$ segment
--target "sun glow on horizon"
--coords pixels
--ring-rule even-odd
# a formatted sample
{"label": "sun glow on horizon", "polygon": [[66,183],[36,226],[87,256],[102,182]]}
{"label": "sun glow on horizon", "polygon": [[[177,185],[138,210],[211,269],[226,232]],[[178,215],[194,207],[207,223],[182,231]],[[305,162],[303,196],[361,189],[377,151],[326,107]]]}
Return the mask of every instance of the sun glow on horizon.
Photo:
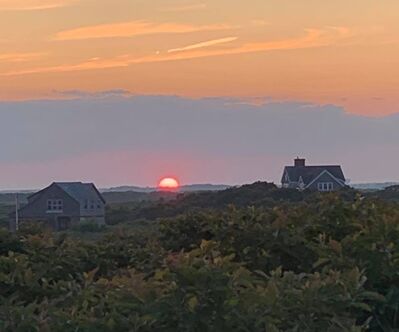
{"label": "sun glow on horizon", "polygon": [[158,184],[158,188],[161,190],[171,191],[174,190],[178,190],[180,186],[179,182],[176,178],[172,177],[165,177],[161,179]]}

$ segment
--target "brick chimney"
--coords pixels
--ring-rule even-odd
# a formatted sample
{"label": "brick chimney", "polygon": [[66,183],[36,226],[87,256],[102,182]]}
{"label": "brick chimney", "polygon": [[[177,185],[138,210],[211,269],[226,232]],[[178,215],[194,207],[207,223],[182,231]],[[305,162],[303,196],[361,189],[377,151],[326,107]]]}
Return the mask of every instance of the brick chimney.
{"label": "brick chimney", "polygon": [[295,167],[304,167],[306,164],[306,160],[298,157],[298,158],[295,159],[294,163]]}

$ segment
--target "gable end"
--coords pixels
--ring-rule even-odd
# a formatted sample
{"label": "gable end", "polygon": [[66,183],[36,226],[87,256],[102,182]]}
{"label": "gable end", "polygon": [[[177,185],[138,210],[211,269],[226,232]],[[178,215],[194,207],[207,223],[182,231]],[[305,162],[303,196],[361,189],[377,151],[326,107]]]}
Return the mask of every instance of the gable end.
{"label": "gable end", "polygon": [[[324,170],[306,186],[306,189],[311,188],[311,187],[321,181],[318,180],[321,180],[323,176],[327,176],[328,177],[336,184],[341,188],[345,186],[345,183],[341,180],[332,175],[328,170]],[[324,183],[324,180],[323,181]]]}

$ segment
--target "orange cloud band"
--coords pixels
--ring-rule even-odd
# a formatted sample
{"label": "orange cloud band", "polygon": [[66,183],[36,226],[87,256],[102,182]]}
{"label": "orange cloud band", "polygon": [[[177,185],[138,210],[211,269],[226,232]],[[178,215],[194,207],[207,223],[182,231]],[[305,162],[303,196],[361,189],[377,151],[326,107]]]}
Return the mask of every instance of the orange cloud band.
{"label": "orange cloud band", "polygon": [[48,67],[42,67],[24,70],[8,72],[0,74],[0,76],[10,76],[41,73],[62,72],[101,69],[124,67],[134,64],[161,62],[183,60],[198,58],[217,56],[262,52],[280,50],[287,50],[311,48],[327,46],[345,39],[350,34],[346,29],[329,28],[325,29],[307,29],[305,36],[277,41],[265,42],[247,43],[236,47],[217,49],[190,49],[186,51],[167,53],[159,53],[139,58],[129,55],[123,55],[106,59],[96,58],[77,64]]}
{"label": "orange cloud band", "polygon": [[59,32],[55,37],[55,40],[78,40],[102,38],[125,37],[132,37],[141,35],[158,34],[183,33],[187,33],[203,31],[211,31],[226,30],[231,28],[231,26],[223,24],[205,25],[199,25],[201,26],[173,23],[160,23],[160,24],[143,21],[135,21],[129,22],[111,24],[107,24],[85,27],[69,30]]}

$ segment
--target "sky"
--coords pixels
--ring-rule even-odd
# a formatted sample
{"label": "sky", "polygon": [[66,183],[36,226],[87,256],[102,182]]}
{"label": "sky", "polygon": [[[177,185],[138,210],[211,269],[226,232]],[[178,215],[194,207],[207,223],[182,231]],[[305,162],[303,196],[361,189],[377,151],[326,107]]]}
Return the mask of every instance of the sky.
{"label": "sky", "polygon": [[87,180],[106,186],[123,184],[154,185],[159,177],[167,174],[179,177],[183,183],[204,182],[235,184],[259,180],[279,181],[283,166],[299,155],[306,157],[310,163],[340,163],[348,177],[355,182],[399,180],[399,138],[396,132],[399,127],[399,2],[395,0],[340,0],[330,1],[308,0],[253,0],[247,1],[211,0],[0,0],[0,189],[41,187],[54,180]]}

